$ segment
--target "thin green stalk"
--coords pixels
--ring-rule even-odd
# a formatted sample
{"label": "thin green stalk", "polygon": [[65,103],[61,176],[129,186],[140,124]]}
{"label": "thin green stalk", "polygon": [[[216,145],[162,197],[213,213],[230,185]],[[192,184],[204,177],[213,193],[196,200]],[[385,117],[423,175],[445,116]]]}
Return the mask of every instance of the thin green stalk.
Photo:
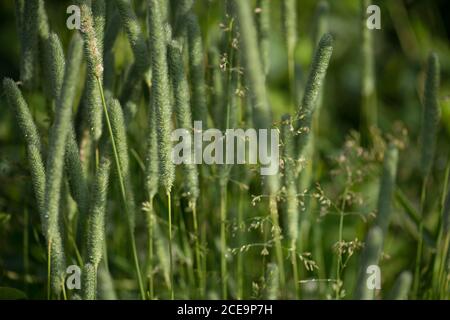
{"label": "thin green stalk", "polygon": [[169,253],[170,273],[170,294],[171,300],[174,300],[174,278],[173,261],[172,240],[172,218],[171,201],[171,197],[170,192],[167,192],[168,217],[168,223],[169,243]]}
{"label": "thin green stalk", "polygon": [[336,292],[336,299],[340,298],[341,273],[342,259],[342,254],[340,251],[340,247],[343,242],[343,234],[344,216],[346,200],[348,191],[348,187],[346,187],[343,194],[343,198],[341,206],[339,212],[340,216],[339,217],[339,221],[338,242],[338,255],[337,259],[336,276],[337,287]]}
{"label": "thin green stalk", "polygon": [[224,185],[222,184],[220,188],[220,247],[221,255],[220,259],[221,273],[221,285],[222,299],[226,300],[228,295],[228,281],[227,258],[227,240],[226,233],[227,211],[227,195],[226,184]]}

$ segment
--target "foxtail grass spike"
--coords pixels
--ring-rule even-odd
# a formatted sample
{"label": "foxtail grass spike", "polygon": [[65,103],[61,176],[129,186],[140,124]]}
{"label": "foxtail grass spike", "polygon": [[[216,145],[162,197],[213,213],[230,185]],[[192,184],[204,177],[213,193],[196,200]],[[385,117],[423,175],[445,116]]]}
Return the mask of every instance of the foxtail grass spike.
{"label": "foxtail grass spike", "polygon": [[203,47],[199,23],[197,17],[192,13],[187,16],[187,30],[189,65],[189,70],[191,86],[191,105],[193,121],[202,121],[203,128],[207,127],[207,118],[206,93],[205,74],[203,52]]}
{"label": "foxtail grass spike", "polygon": [[91,2],[94,26],[97,42],[98,47],[101,54],[103,54],[104,42],[105,37],[106,15],[106,7],[105,0],[95,0]]}
{"label": "foxtail grass spike", "polygon": [[97,283],[97,275],[96,268],[94,265],[90,263],[86,263],[83,268],[82,273],[82,296],[83,300],[95,300],[97,295],[97,289],[96,291]]}
{"label": "foxtail grass spike", "polygon": [[166,38],[163,28],[160,13],[159,0],[150,0],[148,13],[149,19],[149,27],[151,31],[151,44],[150,48],[152,63],[152,101],[155,110],[157,126],[158,148],[160,170],[160,183],[165,188],[166,192],[170,192],[173,184],[175,171],[171,156],[172,147],[171,146],[171,134],[172,126],[171,119],[172,111],[170,99],[170,91],[168,74]]}
{"label": "foxtail grass spike", "polygon": [[388,227],[392,209],[392,201],[393,195],[395,188],[395,184],[397,168],[398,158],[398,150],[395,145],[390,145],[386,151],[384,157],[383,172],[381,180],[379,193],[378,200],[378,213],[375,221],[375,225],[379,226],[384,235],[386,234]]}
{"label": "foxtail grass spike", "polygon": [[71,126],[71,109],[75,96],[76,84],[82,56],[82,42],[79,36],[75,35],[72,39],[70,44],[68,57],[66,62],[63,82],[60,96],[56,103],[55,118],[50,134],[49,141],[49,150],[47,160],[47,182],[45,192],[45,214],[48,219],[47,241],[50,247],[51,265],[51,273],[53,289],[57,292],[61,289],[61,282],[64,277],[65,267],[65,256],[62,242],[59,218],[60,194],[63,173],[64,157],[66,140]]}
{"label": "foxtail grass spike", "polygon": [[[149,196],[151,200],[158,191],[159,181],[159,168],[158,149],[157,126],[157,122],[155,109],[153,103],[150,103],[149,110],[149,123],[147,143],[146,160],[146,189]],[[152,99],[153,95],[149,98]]]}
{"label": "foxtail grass spike", "polygon": [[121,172],[125,189],[128,212],[128,217],[132,231],[134,230],[135,224],[135,215],[136,209],[133,190],[132,190],[129,161],[128,150],[128,146],[126,134],[126,127],[122,109],[118,100],[114,99],[109,99],[107,103],[112,130],[115,142],[116,151],[117,151],[120,168],[115,168]]}
{"label": "foxtail grass spike", "polygon": [[411,288],[413,277],[411,272],[409,271],[403,271],[398,277],[390,294],[389,299],[394,300],[407,300]]}
{"label": "foxtail grass spike", "polygon": [[383,235],[382,231],[379,227],[375,226],[369,231],[366,239],[359,266],[359,273],[357,282],[355,290],[355,299],[362,300],[370,300],[374,299],[375,295],[375,289],[370,289],[369,276],[372,274],[367,272],[368,266],[378,266],[380,255],[382,251]]}
{"label": "foxtail grass spike", "polygon": [[439,59],[436,53],[432,53],[428,59],[428,66],[426,75],[424,96],[423,101],[424,108],[423,113],[421,135],[421,166],[422,174],[424,178],[428,177],[431,171],[436,147],[436,139],[440,118],[440,109],[438,100],[440,77],[440,70]]}
{"label": "foxtail grass spike", "polygon": [[322,87],[333,49],[333,37],[328,33],[323,35],[317,47],[306,85],[304,95],[296,117],[298,119],[295,128],[297,132],[301,132],[298,135],[297,144],[298,154],[301,155],[306,144],[311,130],[312,117],[315,110],[317,98]]}
{"label": "foxtail grass spike", "polygon": [[65,61],[64,52],[59,38],[56,34],[52,32],[48,39],[47,46],[47,50],[49,54],[47,61],[48,65],[50,68],[50,85],[52,89],[52,94],[55,101],[59,98],[63,81],[64,75]]}
{"label": "foxtail grass spike", "polygon": [[[194,156],[193,151],[192,126],[192,120],[190,106],[189,88],[184,69],[181,48],[180,44],[174,40],[168,46],[168,60],[171,79],[174,96],[175,111],[178,127],[188,130],[191,144],[190,148],[191,152],[191,159],[193,160]],[[193,161],[184,165],[186,190],[191,203],[195,203],[199,195],[198,174],[197,168]]]}
{"label": "foxtail grass spike", "polygon": [[102,158],[97,171],[90,199],[87,238],[87,257],[87,261],[97,268],[103,255],[103,246],[105,239],[105,217],[106,203],[110,170],[110,162],[107,156]]}
{"label": "foxtail grass spike", "polygon": [[102,116],[101,99],[100,93],[96,81],[97,78],[103,81],[103,58],[96,31],[94,24],[94,20],[91,8],[88,4],[88,0],[80,0],[81,24],[81,33],[83,37],[84,43],[85,58],[88,66],[85,98],[88,109],[88,117],[91,135],[95,141],[98,141],[102,132]]}
{"label": "foxtail grass spike", "polygon": [[6,77],[3,81],[3,87],[8,103],[14,112],[22,135],[27,145],[27,153],[33,187],[38,210],[41,215],[42,229],[45,235],[46,231],[47,222],[44,217],[45,213],[45,188],[46,180],[44,164],[43,164],[41,152],[41,140],[32,116],[28,107],[16,83],[12,80]]}
{"label": "foxtail grass spike", "polygon": [[[122,20],[122,24],[127,34],[128,39],[132,48],[138,73],[142,75],[149,69],[150,63],[147,44],[144,34],[141,29],[140,24],[138,20],[135,12],[133,8],[131,0],[115,0],[118,9]],[[150,28],[150,33],[152,33],[154,29]]]}
{"label": "foxtail grass spike", "polygon": [[87,212],[88,200],[88,190],[87,183],[84,170],[83,169],[83,165],[80,158],[80,154],[76,138],[75,132],[71,123],[67,139],[65,161],[65,169],[68,177],[70,190],[72,197],[76,202],[81,215],[81,219],[83,219]]}
{"label": "foxtail grass spike", "polygon": [[259,47],[261,54],[261,58],[265,75],[267,75],[269,71],[270,67],[270,55],[269,57],[270,49],[270,41],[269,37],[270,33],[270,0],[258,0],[257,5],[257,11],[256,20],[258,35]]}

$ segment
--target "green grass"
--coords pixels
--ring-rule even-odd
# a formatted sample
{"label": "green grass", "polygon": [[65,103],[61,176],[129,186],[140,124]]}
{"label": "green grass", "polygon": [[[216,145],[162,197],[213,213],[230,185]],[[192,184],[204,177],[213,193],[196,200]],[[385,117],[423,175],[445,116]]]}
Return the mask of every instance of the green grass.
{"label": "green grass", "polygon": [[[399,299],[449,299],[450,135],[440,127],[447,127],[450,59],[445,27],[430,23],[440,18],[439,4],[382,5],[382,31],[365,29],[364,2],[286,1],[279,5],[269,1],[214,0],[180,1],[142,0],[80,1],[82,30],[66,30],[64,5],[36,0],[0,5],[3,11],[16,14],[16,21],[4,19],[17,32],[8,36],[19,55],[0,49],[0,55],[13,63],[1,63],[2,78],[0,133],[0,184],[9,187],[0,189],[0,230],[7,245],[0,247],[0,286],[4,292],[33,299]],[[277,129],[280,133],[280,159],[278,175],[260,176],[260,166],[244,164],[173,164],[171,132],[182,127],[194,138],[193,121],[203,120],[203,130],[216,127],[222,131],[236,128]],[[71,289],[66,282],[70,264],[81,269],[81,290]],[[381,290],[367,288],[371,265],[380,266]]]}

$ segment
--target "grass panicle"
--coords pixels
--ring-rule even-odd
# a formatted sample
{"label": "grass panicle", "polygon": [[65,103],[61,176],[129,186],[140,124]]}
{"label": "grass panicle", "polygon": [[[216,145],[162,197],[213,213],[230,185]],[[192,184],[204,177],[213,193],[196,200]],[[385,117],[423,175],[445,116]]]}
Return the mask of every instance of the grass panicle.
{"label": "grass panicle", "polygon": [[81,15],[81,33],[83,37],[84,43],[85,58],[88,66],[86,83],[85,102],[87,104],[89,125],[91,134],[94,140],[98,141],[102,132],[102,116],[101,99],[100,93],[97,86],[96,77],[102,81],[103,81],[103,55],[101,51],[101,47],[100,42],[97,38],[97,31],[94,24],[94,19],[92,9],[86,0],[82,0],[79,2]]}
{"label": "grass panicle", "polygon": [[104,52],[105,26],[106,28],[106,5],[105,0],[93,0],[91,7],[92,13],[95,32],[96,35],[97,45],[101,54]]}
{"label": "grass panicle", "polygon": [[174,181],[174,166],[171,157],[171,151],[172,147],[171,138],[172,124],[171,120],[172,110],[170,98],[170,92],[168,72],[166,41],[166,37],[161,20],[159,4],[158,0],[150,0],[148,13],[149,25],[151,31],[151,44],[150,48],[152,63],[152,89],[151,93],[156,117],[158,145],[158,150],[160,170],[159,169],[160,182],[167,192],[170,192]]}
{"label": "grass panicle", "polygon": [[306,85],[302,101],[296,116],[297,121],[295,125],[295,130],[299,133],[297,137],[297,149],[298,155],[301,155],[307,143],[311,127],[313,115],[316,107],[316,102],[323,84],[326,73],[331,57],[333,49],[333,38],[331,34],[327,33],[322,37],[317,46]]}
{"label": "grass panicle", "polygon": [[116,170],[120,171],[123,179],[127,202],[128,211],[127,213],[132,231],[135,227],[135,216],[136,208],[134,194],[132,189],[128,150],[128,146],[126,134],[126,127],[124,118],[122,108],[118,100],[114,99],[108,99],[107,103],[108,107],[109,116],[119,162],[119,166]]}
{"label": "grass panicle", "polygon": [[6,78],[3,81],[3,88],[6,95],[7,101],[14,113],[21,133],[26,143],[27,149],[27,153],[34,193],[38,210],[41,216],[42,228],[43,233],[46,234],[46,230],[47,222],[45,218],[45,190],[46,180],[44,164],[42,158],[41,147],[41,139],[37,128],[27,104],[17,84],[12,79]]}
{"label": "grass panicle", "polygon": [[87,263],[83,266],[82,273],[82,296],[83,300],[95,300],[97,296],[97,272],[96,268],[93,264],[89,263]]}
{"label": "grass panicle", "polygon": [[[178,128],[183,128],[188,130],[190,136],[189,140],[191,144],[190,148],[191,152],[191,159],[194,159],[193,150],[192,127],[192,118],[190,108],[190,100],[188,84],[183,64],[182,52],[180,44],[174,40],[168,46],[168,57],[169,67],[174,97],[175,112]],[[185,172],[185,185],[187,193],[191,203],[195,203],[199,195],[198,174],[197,165],[192,162],[183,165]]]}
{"label": "grass panicle", "polygon": [[90,263],[97,269],[104,253],[103,247],[105,239],[105,214],[107,198],[110,169],[110,161],[108,156],[103,156],[98,167],[89,202],[89,215],[87,229],[88,227],[86,246],[86,262]]}
{"label": "grass panicle", "polygon": [[49,37],[47,43],[47,50],[49,54],[47,61],[47,63],[50,69],[50,79],[50,85],[52,89],[52,95],[55,101],[59,98],[64,77],[65,59],[63,48],[60,40],[57,34],[52,32]]}

